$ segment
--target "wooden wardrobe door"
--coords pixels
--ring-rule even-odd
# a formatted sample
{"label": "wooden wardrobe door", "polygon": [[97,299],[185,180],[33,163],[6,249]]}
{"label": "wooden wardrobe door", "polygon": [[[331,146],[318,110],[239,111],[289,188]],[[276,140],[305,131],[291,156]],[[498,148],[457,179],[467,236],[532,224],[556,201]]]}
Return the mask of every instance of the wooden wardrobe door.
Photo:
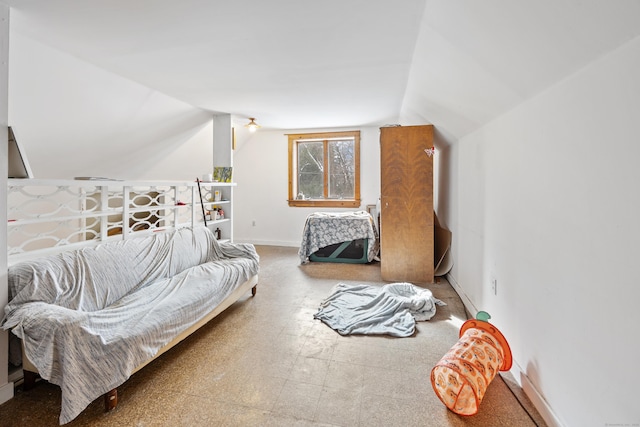
{"label": "wooden wardrobe door", "polygon": [[433,158],[424,151],[433,147],[433,125],[390,127],[381,128],[380,142],[381,150],[381,231],[380,235],[381,249],[380,253],[382,278],[387,281],[404,282],[432,283],[434,279],[433,186]]}

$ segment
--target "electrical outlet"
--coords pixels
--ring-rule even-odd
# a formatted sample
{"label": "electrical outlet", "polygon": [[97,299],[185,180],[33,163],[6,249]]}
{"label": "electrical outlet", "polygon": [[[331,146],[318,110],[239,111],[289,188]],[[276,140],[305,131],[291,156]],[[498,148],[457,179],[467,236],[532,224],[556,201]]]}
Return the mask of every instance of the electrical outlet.
{"label": "electrical outlet", "polygon": [[491,275],[491,276],[490,280],[492,293],[495,295],[497,295],[497,278],[494,276],[496,275]]}

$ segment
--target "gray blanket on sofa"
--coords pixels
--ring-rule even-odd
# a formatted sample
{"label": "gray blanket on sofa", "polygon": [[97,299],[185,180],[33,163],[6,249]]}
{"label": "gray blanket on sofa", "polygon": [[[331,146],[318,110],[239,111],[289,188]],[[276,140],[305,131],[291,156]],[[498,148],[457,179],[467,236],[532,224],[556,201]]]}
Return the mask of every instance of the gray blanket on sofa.
{"label": "gray blanket on sofa", "polygon": [[196,323],[213,309],[239,285],[258,273],[258,256],[252,244],[219,244],[210,231],[203,227],[193,231],[187,229],[117,242],[109,242],[93,248],[85,248],[15,265],[9,269],[9,303],[6,307],[2,328],[11,330],[23,340],[26,353],[43,378],[60,386],[62,391],[61,425],[71,421],[92,401],[126,381],[135,368],[152,357],[179,333]]}

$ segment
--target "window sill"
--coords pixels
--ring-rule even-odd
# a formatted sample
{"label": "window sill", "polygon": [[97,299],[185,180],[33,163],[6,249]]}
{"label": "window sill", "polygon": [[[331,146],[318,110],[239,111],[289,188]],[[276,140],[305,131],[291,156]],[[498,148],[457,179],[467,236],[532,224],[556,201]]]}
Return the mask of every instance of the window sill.
{"label": "window sill", "polygon": [[360,207],[362,201],[358,200],[299,200],[288,200],[289,207],[334,207],[338,208],[353,207]]}

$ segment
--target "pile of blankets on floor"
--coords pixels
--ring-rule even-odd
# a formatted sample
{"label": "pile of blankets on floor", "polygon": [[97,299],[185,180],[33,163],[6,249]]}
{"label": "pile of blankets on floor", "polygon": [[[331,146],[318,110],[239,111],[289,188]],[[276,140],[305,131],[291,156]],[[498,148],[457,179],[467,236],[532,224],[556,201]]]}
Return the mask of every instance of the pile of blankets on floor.
{"label": "pile of blankets on floor", "polygon": [[381,287],[363,284],[353,285],[338,283],[332,290],[331,295],[322,302],[318,311],[314,316],[342,335],[357,334],[386,334],[398,337],[407,337],[413,335],[415,331],[416,321],[425,321],[430,319],[436,314],[436,305],[447,305],[434,297],[430,290],[416,286],[410,283],[394,283],[385,285]]}

